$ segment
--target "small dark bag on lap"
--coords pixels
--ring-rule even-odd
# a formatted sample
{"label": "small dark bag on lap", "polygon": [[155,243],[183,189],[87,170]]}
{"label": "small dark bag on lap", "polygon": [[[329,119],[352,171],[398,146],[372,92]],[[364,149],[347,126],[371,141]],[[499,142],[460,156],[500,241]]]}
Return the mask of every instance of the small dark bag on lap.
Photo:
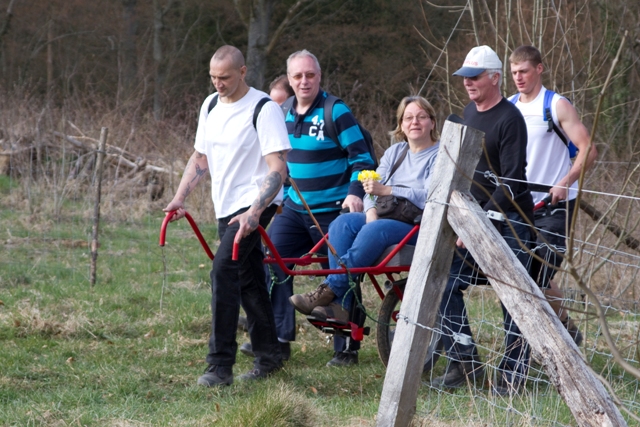
{"label": "small dark bag on lap", "polygon": [[423,210],[419,208],[407,199],[399,196],[387,195],[389,196],[378,196],[376,203],[376,208],[379,219],[392,219],[411,224],[414,224],[415,218],[422,214]]}
{"label": "small dark bag on lap", "polygon": [[[377,214],[380,219],[392,219],[411,224],[414,224],[414,220],[423,213],[423,209],[421,209],[407,199],[402,197],[391,195],[385,196],[378,196],[376,202],[376,208]],[[392,168],[390,173],[384,184],[386,184],[402,162],[406,156],[409,146],[407,145]]]}

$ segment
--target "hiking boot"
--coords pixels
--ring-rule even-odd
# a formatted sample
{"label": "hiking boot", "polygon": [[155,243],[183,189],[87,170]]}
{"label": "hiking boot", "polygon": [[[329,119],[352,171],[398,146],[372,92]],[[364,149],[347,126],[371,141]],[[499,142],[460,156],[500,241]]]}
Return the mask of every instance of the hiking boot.
{"label": "hiking boot", "polygon": [[240,381],[246,381],[263,379],[268,377],[282,368],[282,366],[277,367],[268,370],[266,369],[254,367],[253,369],[244,374],[239,376],[238,379]]}
{"label": "hiking boot", "polygon": [[499,378],[496,383],[492,384],[492,388],[491,393],[495,396],[504,396],[502,397],[511,396],[517,394],[522,390],[524,384],[524,380],[520,379],[513,381],[508,381],[505,377],[505,375],[499,375]]}
{"label": "hiking boot", "polygon": [[338,367],[349,366],[358,364],[358,351],[350,351],[348,350],[343,352],[335,352],[333,358],[325,365],[328,367]]}
{"label": "hiking boot", "polygon": [[323,321],[329,321],[346,325],[349,321],[350,317],[349,311],[343,308],[341,304],[337,302],[333,302],[325,306],[319,306],[313,309],[310,316],[318,320]]}
{"label": "hiking boot", "polygon": [[240,331],[244,332],[248,332],[248,322],[246,317],[244,316],[239,316],[238,321],[238,325],[237,329]]}
{"label": "hiking boot", "polygon": [[210,364],[206,369],[204,374],[197,379],[197,384],[202,385],[207,387],[211,387],[225,385],[231,385],[233,382],[233,376],[232,367],[229,366],[213,365]]}
{"label": "hiking boot", "polygon": [[323,306],[329,304],[336,296],[326,283],[322,283],[318,288],[311,292],[304,294],[298,294],[292,295],[289,299],[290,303],[294,306],[296,310],[306,315],[310,315],[314,308],[318,306]]}
{"label": "hiking boot", "polygon": [[481,362],[477,359],[471,359],[460,362],[451,360],[444,375],[435,378],[431,381],[431,385],[436,388],[457,388],[466,385],[468,381],[475,386],[478,382],[481,387],[484,380],[484,369]]}
{"label": "hiking boot", "polygon": [[[289,360],[291,353],[291,348],[289,342],[279,342],[281,352],[282,360],[285,361]],[[240,352],[245,355],[251,357],[255,357],[255,354],[253,352],[251,343],[246,342],[240,346]]]}
{"label": "hiking boot", "polygon": [[247,342],[241,345],[239,349],[241,353],[249,357],[255,357],[255,355],[253,352],[251,343]]}
{"label": "hiking boot", "polygon": [[576,345],[579,347],[583,340],[583,336],[578,328],[571,318],[568,317],[562,324],[566,329]]}

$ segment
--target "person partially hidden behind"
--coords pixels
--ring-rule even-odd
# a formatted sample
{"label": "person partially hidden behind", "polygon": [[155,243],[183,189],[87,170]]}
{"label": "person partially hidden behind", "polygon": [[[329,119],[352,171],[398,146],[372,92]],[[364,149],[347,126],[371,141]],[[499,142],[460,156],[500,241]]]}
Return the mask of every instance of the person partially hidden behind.
{"label": "person partially hidden behind", "polygon": [[[362,182],[366,194],[363,199],[364,212],[353,212],[341,215],[329,225],[329,241],[335,249],[339,259],[329,253],[330,269],[336,269],[344,265],[348,268],[371,266],[382,255],[386,248],[400,242],[415,224],[392,219],[379,218],[376,208],[377,197],[392,195],[406,198],[423,212],[427,198],[430,174],[434,165],[439,146],[439,137],[434,109],[425,98],[412,96],[402,99],[396,114],[397,124],[396,129],[390,133],[398,142],[386,150],[377,169],[382,182],[371,179]],[[290,301],[297,311],[321,320],[330,319],[341,324],[348,322],[354,294],[350,284],[353,279],[347,274],[331,274],[312,292],[290,296]],[[407,244],[416,245],[417,234]]]}
{"label": "person partially hidden behind", "polygon": [[[163,211],[168,212],[177,211],[172,219],[176,220],[184,216],[184,201],[206,174],[210,173],[212,198],[216,212],[220,242],[210,273],[212,296],[211,301],[212,319],[206,370],[196,383],[209,387],[232,384],[237,349],[236,328],[241,303],[247,315],[249,333],[254,344],[255,357],[253,369],[238,378],[242,380],[262,379],[282,368],[282,357],[277,337],[274,317],[268,293],[264,285],[265,278],[260,234],[255,230],[260,225],[266,228],[283,197],[281,188],[286,176],[286,156],[290,146],[280,107],[274,102],[265,102],[253,127],[253,117],[256,106],[268,95],[245,84],[246,68],[243,55],[236,47],[222,46],[215,53],[210,62],[210,78],[217,92],[207,97],[201,107],[193,153],[187,165],[175,196]],[[239,244],[239,261],[232,260],[232,250],[234,243]],[[209,113],[208,107],[214,96],[218,97],[218,102]]]}
{"label": "person partially hidden behind", "polygon": [[[551,117],[546,117],[545,101],[548,91],[541,82],[544,68],[540,51],[536,47],[524,45],[516,48],[510,56],[511,74],[518,91],[510,100],[521,112],[526,122],[528,135],[526,172],[529,182],[551,186],[549,193],[552,197],[549,206],[538,210],[534,214],[535,226],[538,231],[535,252],[546,264],[534,258],[532,262],[531,275],[541,288],[547,299],[574,341],[579,346],[582,340],[581,332],[563,307],[564,295],[553,279],[564,259],[563,254],[566,250],[567,225],[573,216],[579,178],[582,168],[589,169],[599,155],[594,144],[589,151],[590,134],[582,123],[574,106],[565,98],[553,92],[548,106]],[[572,164],[567,143],[562,140],[561,134],[566,141],[572,141],[579,150],[574,162]],[[547,193],[532,191],[535,204],[547,197]]]}
{"label": "person partially hidden behind", "polygon": [[273,101],[277,103],[278,105],[282,105],[288,98],[295,95],[293,89],[289,83],[286,73],[277,77],[270,83],[269,88],[269,95]]}

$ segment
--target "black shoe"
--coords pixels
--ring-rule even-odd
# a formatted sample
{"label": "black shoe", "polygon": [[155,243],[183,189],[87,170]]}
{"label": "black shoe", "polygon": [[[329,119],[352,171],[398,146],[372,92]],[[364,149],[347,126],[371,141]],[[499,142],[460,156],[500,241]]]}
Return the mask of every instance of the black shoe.
{"label": "black shoe", "polygon": [[579,347],[583,340],[583,336],[580,331],[571,318],[567,317],[567,319],[562,323],[577,346]]}
{"label": "black shoe", "polygon": [[202,376],[198,377],[197,384],[205,386],[210,387],[225,385],[229,385],[233,383],[233,374],[231,366],[209,365]]}
{"label": "black shoe", "polygon": [[[280,346],[281,354],[283,361],[287,361],[290,359],[291,351],[290,342],[279,342]],[[251,344],[247,342],[241,345],[239,350],[243,354],[249,357],[255,357],[255,353],[254,355]]]}
{"label": "black shoe", "polygon": [[283,361],[287,361],[290,359],[291,355],[291,347],[290,342],[280,342],[279,341],[282,358]]}
{"label": "black shoe", "polygon": [[457,361],[450,361],[445,374],[432,380],[431,385],[436,388],[457,388],[466,385],[468,381],[474,385],[478,384],[481,386],[484,381],[484,369],[479,359],[472,359],[461,362]]}
{"label": "black shoe", "polygon": [[328,367],[338,367],[349,366],[353,365],[358,364],[358,351],[352,351],[348,350],[343,352],[335,352],[333,358],[325,365]]}
{"label": "black shoe", "polygon": [[247,342],[241,345],[239,349],[241,353],[249,357],[255,357],[255,355],[253,352],[252,348],[251,343]]}
{"label": "black shoe", "polygon": [[522,389],[524,385],[524,380],[518,379],[514,381],[507,381],[504,375],[499,375],[499,378],[496,383],[492,384],[492,394],[495,396],[511,396],[519,393]]}
{"label": "black shoe", "polygon": [[256,380],[263,379],[268,377],[283,368],[280,366],[269,370],[261,368],[255,368],[244,374],[239,376],[237,380],[241,381]]}

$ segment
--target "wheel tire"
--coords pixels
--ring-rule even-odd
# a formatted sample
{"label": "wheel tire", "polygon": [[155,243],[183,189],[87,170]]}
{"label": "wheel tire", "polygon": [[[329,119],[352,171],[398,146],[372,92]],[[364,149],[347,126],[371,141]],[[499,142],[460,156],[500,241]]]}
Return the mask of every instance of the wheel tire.
{"label": "wheel tire", "polygon": [[[379,310],[376,334],[378,353],[382,362],[386,367],[388,364],[396,324],[397,314],[400,308],[400,300],[393,288],[387,292]],[[423,366],[423,374],[429,373],[438,360],[443,346],[440,334],[433,333],[431,341],[429,345]],[[403,292],[406,284],[406,278],[393,283]],[[439,319],[435,323],[439,323]]]}

